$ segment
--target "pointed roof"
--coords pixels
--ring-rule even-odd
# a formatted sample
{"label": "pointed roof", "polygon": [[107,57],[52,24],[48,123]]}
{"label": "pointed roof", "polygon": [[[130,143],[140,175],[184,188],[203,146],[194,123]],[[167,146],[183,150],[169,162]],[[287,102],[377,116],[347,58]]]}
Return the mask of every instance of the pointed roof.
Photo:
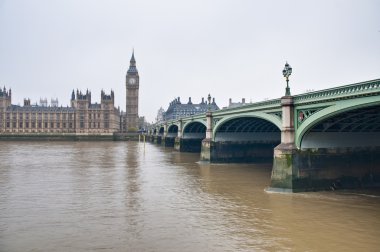
{"label": "pointed roof", "polygon": [[133,48],[132,56],[130,62],[133,63],[131,62],[136,62],[135,59],[134,54],[134,50]]}
{"label": "pointed roof", "polygon": [[130,66],[127,72],[127,74],[138,74],[138,71],[136,67],[136,61],[134,55],[134,50],[133,48],[132,56],[130,62]]}

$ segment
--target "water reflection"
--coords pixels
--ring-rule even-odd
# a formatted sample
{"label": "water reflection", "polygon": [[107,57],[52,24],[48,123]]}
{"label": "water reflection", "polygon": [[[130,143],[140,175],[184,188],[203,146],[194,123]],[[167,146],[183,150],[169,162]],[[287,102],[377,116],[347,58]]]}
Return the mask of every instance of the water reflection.
{"label": "water reflection", "polygon": [[142,238],[141,232],[142,232],[145,223],[141,222],[143,214],[144,215],[142,207],[143,203],[143,199],[141,196],[141,190],[140,185],[142,184],[140,176],[141,171],[139,165],[139,161],[137,157],[139,148],[138,143],[133,142],[128,144],[130,145],[125,150],[124,157],[125,155],[124,165],[125,175],[125,208],[124,212],[125,216],[125,228],[127,233],[131,234],[128,240],[128,244],[129,243],[134,240],[141,240]]}
{"label": "water reflection", "polygon": [[295,194],[276,194],[263,192],[270,182],[271,164],[214,164],[200,163],[198,154],[176,152],[169,148],[134,142],[63,142],[59,143],[17,142],[3,142],[0,146],[0,251],[90,251],[94,250],[115,251],[306,251],[342,250],[347,251],[376,251],[380,246],[378,239],[380,232],[380,197],[375,196],[369,197],[366,191],[362,195],[346,192],[330,192]]}

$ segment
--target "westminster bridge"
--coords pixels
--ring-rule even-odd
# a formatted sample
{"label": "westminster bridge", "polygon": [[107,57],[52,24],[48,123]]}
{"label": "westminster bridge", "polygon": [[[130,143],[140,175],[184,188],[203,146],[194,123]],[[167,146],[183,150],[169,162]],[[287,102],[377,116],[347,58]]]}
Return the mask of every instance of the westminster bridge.
{"label": "westminster bridge", "polygon": [[249,104],[236,108],[225,109],[155,124],[148,132],[150,140],[182,152],[200,152],[200,161],[219,162],[262,162],[273,161],[273,166],[271,178],[271,188],[286,191],[297,191],[362,187],[372,187],[380,185],[380,79],[368,81],[292,96],[288,94],[278,99]]}

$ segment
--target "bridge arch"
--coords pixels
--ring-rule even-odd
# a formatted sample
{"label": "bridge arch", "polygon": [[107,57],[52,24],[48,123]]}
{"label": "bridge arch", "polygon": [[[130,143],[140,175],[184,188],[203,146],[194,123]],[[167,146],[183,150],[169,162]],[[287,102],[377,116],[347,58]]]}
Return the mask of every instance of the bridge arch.
{"label": "bridge arch", "polygon": [[274,116],[257,113],[247,114],[225,118],[218,122],[213,131],[213,137],[212,156],[209,158],[214,162],[270,162],[273,158],[274,149],[281,141],[281,121]]}
{"label": "bridge arch", "polygon": [[352,100],[342,101],[319,111],[309,117],[306,121],[301,124],[296,132],[296,146],[299,148],[322,148],[378,146],[380,142],[380,101],[377,101],[371,97],[364,97],[356,100],[354,105]]}
{"label": "bridge arch", "polygon": [[164,133],[164,128],[162,125],[159,129],[158,133],[159,135],[163,135]]}
{"label": "bridge arch", "polygon": [[178,133],[178,129],[179,129],[178,125],[174,124],[173,124],[169,126],[168,127],[167,137],[173,138],[177,137]]}
{"label": "bridge arch", "polygon": [[185,124],[183,128],[183,138],[189,138],[204,139],[206,134],[206,128],[207,130],[206,123],[202,120],[193,120],[195,121],[190,121]]}
{"label": "bridge arch", "polygon": [[169,126],[168,127],[168,133],[178,133],[178,125],[174,124]]}
{"label": "bridge arch", "polygon": [[[272,115],[260,112],[253,112],[255,113],[250,113],[233,116],[226,117],[220,120],[216,125],[213,130],[213,140],[216,141],[218,140],[218,133],[221,134],[221,132],[227,133],[238,132],[247,132],[245,133],[254,132],[280,132],[282,123],[279,117]],[[223,134],[227,137],[227,134]]]}
{"label": "bridge arch", "polygon": [[193,121],[189,121],[184,124],[182,132],[182,136],[180,140],[180,151],[185,152],[200,152],[201,150],[202,145],[202,141],[206,136],[206,126],[204,121],[200,120],[191,120]]}

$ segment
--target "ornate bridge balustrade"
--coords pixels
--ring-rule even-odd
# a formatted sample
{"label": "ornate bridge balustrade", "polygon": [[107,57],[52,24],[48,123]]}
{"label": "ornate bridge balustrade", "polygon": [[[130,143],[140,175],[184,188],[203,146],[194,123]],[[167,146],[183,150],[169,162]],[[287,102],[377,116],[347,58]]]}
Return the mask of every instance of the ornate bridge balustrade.
{"label": "ornate bridge balustrade", "polygon": [[[273,160],[271,187],[282,190],[294,191],[332,189],[367,186],[380,186],[380,79],[374,80],[293,96],[285,96],[281,98],[230,109],[225,109],[179,120],[166,122],[167,128],[165,137],[173,138],[177,131],[174,147],[180,151],[201,151],[201,160],[213,162],[265,162],[269,160]],[[164,125],[156,125],[157,133]]]}

